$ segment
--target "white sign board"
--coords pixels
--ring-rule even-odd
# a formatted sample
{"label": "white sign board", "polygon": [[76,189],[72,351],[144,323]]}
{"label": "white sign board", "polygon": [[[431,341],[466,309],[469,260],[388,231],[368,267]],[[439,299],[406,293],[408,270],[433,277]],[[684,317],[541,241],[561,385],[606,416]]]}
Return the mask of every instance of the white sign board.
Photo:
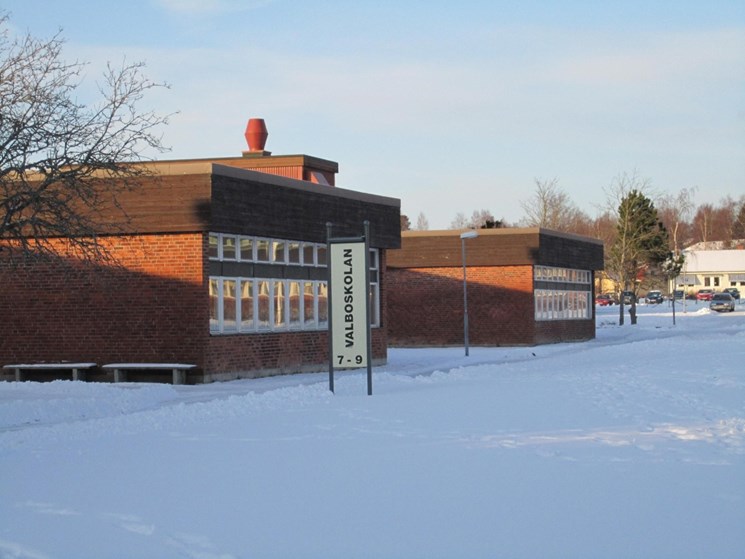
{"label": "white sign board", "polygon": [[367,367],[368,307],[369,303],[366,285],[366,244],[362,242],[330,243],[331,282],[330,293],[332,326],[332,358],[334,367],[339,369]]}

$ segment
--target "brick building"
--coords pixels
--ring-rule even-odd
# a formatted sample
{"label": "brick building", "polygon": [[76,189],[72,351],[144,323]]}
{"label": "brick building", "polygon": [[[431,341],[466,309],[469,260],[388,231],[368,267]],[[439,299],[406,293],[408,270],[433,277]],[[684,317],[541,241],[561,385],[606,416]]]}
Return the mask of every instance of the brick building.
{"label": "brick building", "polygon": [[480,229],[476,238],[460,239],[461,231],[419,231],[402,233],[402,248],[388,252],[387,267],[389,343],[394,346],[451,346],[464,344],[463,242],[466,248],[467,301],[469,320],[469,342],[475,346],[530,345],[592,339],[595,335],[595,317],[593,299],[593,273],[603,268],[603,244],[599,240],[537,228],[525,229]]}
{"label": "brick building", "polygon": [[[332,222],[334,236],[361,236],[365,219],[371,223],[371,279],[373,295],[373,357],[376,364],[386,361],[387,341],[384,319],[386,306],[386,250],[400,246],[400,200],[335,187],[336,162],[303,155],[273,156],[262,147],[245,153],[242,157],[150,163],[157,176],[143,180],[140,188],[120,195],[119,202],[130,218],[124,233],[101,237],[116,263],[90,263],[69,258],[12,265],[0,259],[0,364],[49,362],[138,363],[186,363],[198,365],[186,380],[200,382],[323,369],[327,367],[326,222]],[[90,371],[88,378],[105,381],[111,374],[99,368]]]}

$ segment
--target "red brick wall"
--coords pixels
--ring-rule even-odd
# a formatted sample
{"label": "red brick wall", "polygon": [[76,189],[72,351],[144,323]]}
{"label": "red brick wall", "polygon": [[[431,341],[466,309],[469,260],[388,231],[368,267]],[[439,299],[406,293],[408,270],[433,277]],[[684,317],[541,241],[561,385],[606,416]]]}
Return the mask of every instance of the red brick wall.
{"label": "red brick wall", "polygon": [[[469,322],[469,344],[482,346],[527,345],[594,338],[594,320],[575,320],[540,322],[534,321],[533,276],[532,266],[469,267],[467,271],[467,290]],[[389,343],[393,346],[437,346],[462,345],[464,341],[463,298],[463,267],[410,269],[389,269],[387,279],[388,299]]]}
{"label": "red brick wall", "polygon": [[207,248],[202,234],[164,234],[160,235],[122,236],[104,240],[119,266],[88,263],[62,258],[54,262],[25,264],[14,267],[0,261],[0,317],[0,364],[65,360],[104,363],[116,362],[182,362],[203,364],[203,343],[208,335],[208,303],[203,273]]}
{"label": "red brick wall", "polygon": [[[207,236],[199,233],[116,237],[105,241],[120,266],[85,264],[72,260],[11,266],[0,261],[0,364],[58,361],[94,362],[100,365],[115,362],[180,362],[197,364],[208,380],[327,369],[328,332],[293,332],[210,336],[209,331],[209,311],[207,259]],[[373,360],[383,363],[387,356],[387,333],[384,322],[383,327],[373,329]],[[90,376],[95,379],[107,378],[104,372],[94,371]],[[382,313],[386,307],[386,291],[381,289]],[[382,257],[381,284],[386,271]]]}
{"label": "red brick wall", "polygon": [[595,320],[563,320],[561,321],[548,321],[536,322],[536,332],[535,343],[540,344],[573,341],[581,341],[593,339],[595,336]]}
{"label": "red brick wall", "polygon": [[[388,269],[389,319],[389,344],[394,345],[460,345],[464,343],[463,319],[463,267],[439,268]],[[512,345],[532,343],[534,332],[532,287],[532,266],[505,266],[501,267],[468,267],[467,274],[469,325],[469,342],[474,345]]]}
{"label": "red brick wall", "polygon": [[[223,380],[241,377],[251,378],[276,374],[285,374],[312,371],[328,371],[328,336],[326,331],[314,331],[312,332],[295,332],[221,335],[212,336],[208,345],[205,369],[208,373],[209,380]],[[385,331],[375,327],[372,332],[373,340],[373,360],[377,363],[385,362],[387,352]]]}

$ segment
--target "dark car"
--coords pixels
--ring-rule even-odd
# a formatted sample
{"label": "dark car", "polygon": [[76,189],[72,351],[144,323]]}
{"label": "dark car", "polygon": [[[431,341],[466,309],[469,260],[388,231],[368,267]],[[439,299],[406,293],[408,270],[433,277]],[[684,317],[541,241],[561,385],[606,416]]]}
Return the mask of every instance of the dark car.
{"label": "dark car", "polygon": [[740,293],[738,289],[733,287],[729,288],[725,288],[722,292],[728,293],[736,300],[740,300]]}
{"label": "dark car", "polygon": [[725,311],[732,312],[735,310],[735,299],[728,293],[722,292],[713,294],[710,304],[710,309],[714,311],[721,312]]}
{"label": "dark car", "polygon": [[609,294],[598,294],[595,299],[595,303],[600,306],[609,306],[615,303],[613,296]]}
{"label": "dark car", "polygon": [[623,291],[622,294],[622,299],[624,304],[628,305],[632,304],[635,300],[635,295],[633,291]]}
{"label": "dark car", "polygon": [[696,300],[699,301],[711,301],[714,294],[713,290],[711,289],[700,289],[696,295]]}
{"label": "dark car", "polygon": [[674,290],[673,294],[673,298],[676,300],[680,300],[684,299],[685,295],[683,290]]}
{"label": "dark car", "polygon": [[656,290],[654,291],[649,291],[644,299],[647,304],[658,304],[662,303],[664,299],[662,293]]}

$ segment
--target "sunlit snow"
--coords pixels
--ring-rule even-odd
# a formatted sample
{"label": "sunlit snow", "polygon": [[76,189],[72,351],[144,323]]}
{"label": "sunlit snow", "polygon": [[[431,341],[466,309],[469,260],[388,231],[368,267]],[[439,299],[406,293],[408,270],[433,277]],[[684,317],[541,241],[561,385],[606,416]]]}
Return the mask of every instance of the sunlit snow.
{"label": "sunlit snow", "polygon": [[639,325],[617,326],[617,307],[598,309],[596,340],[585,343],[516,348],[473,348],[466,358],[462,348],[390,349],[388,365],[374,369],[373,396],[367,396],[364,371],[336,374],[335,395],[328,391],[328,374],[309,374],[194,386],[52,382],[0,383],[0,558],[359,558],[630,558],[745,558],[745,304],[734,313],[714,314],[701,304],[678,308],[676,327],[667,303],[656,307],[640,307]]}

